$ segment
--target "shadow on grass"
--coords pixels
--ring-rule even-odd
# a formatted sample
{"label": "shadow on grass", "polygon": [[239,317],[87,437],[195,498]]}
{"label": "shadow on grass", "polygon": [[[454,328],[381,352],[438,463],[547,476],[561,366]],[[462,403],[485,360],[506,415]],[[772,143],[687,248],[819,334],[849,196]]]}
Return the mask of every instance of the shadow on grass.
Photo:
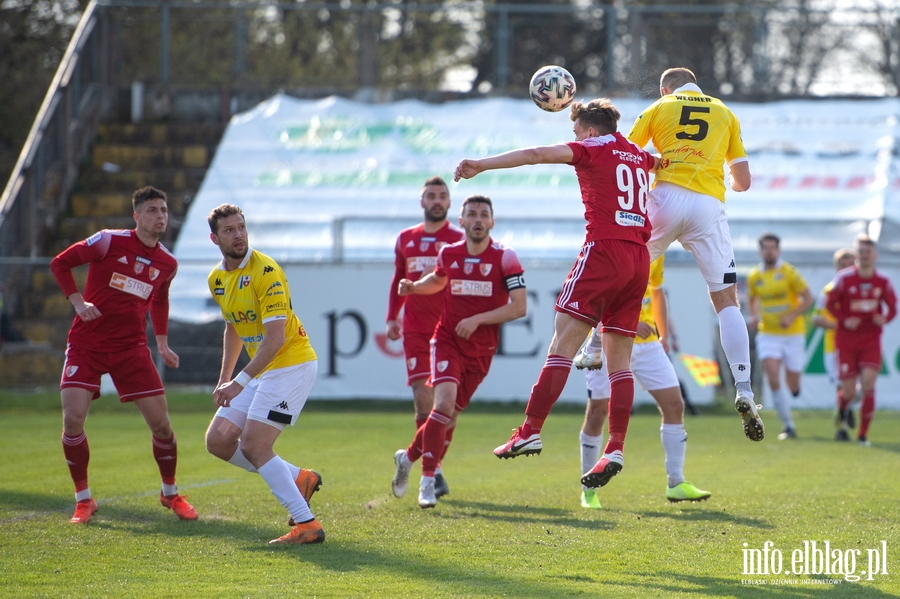
{"label": "shadow on grass", "polygon": [[74,509],[74,500],[71,495],[63,497],[44,494],[0,490],[0,511],[7,512],[13,512],[11,516],[0,519],[0,524],[32,519],[56,513],[63,513]]}
{"label": "shadow on grass", "polygon": [[[409,590],[402,596],[421,596],[422,586],[430,589],[429,594],[456,597],[515,597],[519,599],[542,599],[583,595],[586,590],[585,585],[597,582],[592,576],[574,574],[563,579],[546,577],[541,580],[530,579],[524,571],[516,575],[506,575],[493,568],[478,569],[466,565],[465,556],[458,553],[445,559],[427,558],[417,554],[385,552],[368,545],[356,545],[350,538],[330,543],[327,538],[324,545],[308,546],[247,547],[249,551],[264,555],[277,552],[282,556],[291,556],[301,564],[312,564],[326,572],[345,573],[381,572],[395,579],[409,580]],[[385,596],[375,590],[373,596]]]}
{"label": "shadow on grass", "polygon": [[497,504],[489,502],[458,500],[447,498],[439,502],[462,511],[457,511],[449,513],[439,511],[436,516],[448,519],[464,519],[481,518],[492,521],[500,521],[521,524],[537,524],[594,530],[611,530],[615,527],[611,522],[600,520],[584,520],[571,517],[571,510],[556,508],[541,508],[520,504]]}
{"label": "shadow on grass", "polygon": [[[641,578],[637,581],[610,581],[598,580],[597,583],[602,586],[634,588],[646,596],[699,596],[722,597],[759,598],[774,597],[796,599],[806,599],[816,597],[844,597],[881,599],[886,598],[897,598],[898,596],[862,583],[848,583],[839,576],[832,579],[820,576],[806,577],[771,576],[767,577],[746,577],[755,583],[746,584],[741,581],[738,563],[734,578],[694,575],[666,571],[635,574]],[[684,583],[682,585],[665,582],[659,579],[671,579]],[[805,579],[811,581],[824,581],[816,584],[801,583]]]}
{"label": "shadow on grass", "polygon": [[689,511],[669,511],[665,512],[653,511],[632,511],[632,513],[639,517],[656,518],[666,518],[681,522],[696,522],[700,521],[729,523],[757,528],[770,529],[775,527],[763,519],[743,516],[728,513],[720,509],[716,510],[708,510],[698,509]]}

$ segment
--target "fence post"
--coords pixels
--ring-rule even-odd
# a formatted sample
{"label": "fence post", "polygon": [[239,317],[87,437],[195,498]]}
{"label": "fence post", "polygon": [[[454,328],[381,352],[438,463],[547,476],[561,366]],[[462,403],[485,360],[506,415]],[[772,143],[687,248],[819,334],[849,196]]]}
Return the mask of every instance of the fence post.
{"label": "fence post", "polygon": [[606,38],[607,46],[607,89],[611,91],[615,89],[616,85],[615,62],[615,52],[617,19],[617,11],[613,4],[613,0],[608,0],[608,4],[605,9],[606,21],[606,30],[607,34]]}
{"label": "fence post", "polygon": [[497,87],[499,92],[504,93],[508,88],[510,70],[509,65],[509,47],[511,35],[509,20],[509,9],[505,6],[500,5],[498,12],[497,28],[495,36],[497,41],[496,61],[497,77]]}
{"label": "fence post", "polygon": [[169,41],[170,33],[170,7],[168,1],[164,0],[161,5],[161,30],[160,34],[161,52],[161,71],[160,76],[161,84],[165,87],[169,87],[170,71],[169,65],[170,55]]}

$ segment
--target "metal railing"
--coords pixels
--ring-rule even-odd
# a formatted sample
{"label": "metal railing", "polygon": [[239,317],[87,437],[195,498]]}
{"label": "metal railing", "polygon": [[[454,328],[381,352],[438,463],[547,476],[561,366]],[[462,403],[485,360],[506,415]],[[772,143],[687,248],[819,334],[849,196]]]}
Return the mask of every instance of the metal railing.
{"label": "metal railing", "polygon": [[108,101],[109,61],[110,52],[103,46],[109,44],[108,21],[98,9],[96,0],[92,0],[82,15],[43,101],[9,180],[0,199],[0,281],[21,280],[17,269],[27,269],[28,262],[14,259],[24,257],[36,258],[44,254],[45,236],[54,230],[59,215],[64,209],[78,173],[78,165],[85,156]]}

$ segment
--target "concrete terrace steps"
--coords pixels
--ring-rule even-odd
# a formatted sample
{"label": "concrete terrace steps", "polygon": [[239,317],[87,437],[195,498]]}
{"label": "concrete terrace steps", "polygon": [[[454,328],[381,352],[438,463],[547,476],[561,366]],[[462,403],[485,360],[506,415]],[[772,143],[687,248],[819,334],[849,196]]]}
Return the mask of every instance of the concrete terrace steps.
{"label": "concrete terrace steps", "polygon": [[152,169],[131,169],[114,172],[104,171],[102,165],[100,169],[93,168],[82,174],[79,187],[96,193],[117,192],[127,192],[128,198],[134,190],[149,184],[163,190],[168,194],[179,192],[194,192],[198,190],[206,172],[206,168],[176,167],[164,167]]}
{"label": "concrete terrace steps", "polygon": [[215,124],[102,124],[98,129],[95,141],[97,145],[115,144],[138,145],[202,145],[215,147],[219,142],[225,129],[225,125]]}
{"label": "concrete terrace steps", "polygon": [[[225,129],[225,124],[111,124],[101,125],[95,138],[91,160],[82,169],[66,213],[44,246],[45,255],[53,256],[72,244],[102,229],[129,229],[134,227],[131,199],[134,190],[150,184],[167,193],[170,211],[169,229],[163,243],[172,248],[189,203],[198,190]],[[74,315],[71,305],[62,295],[49,268],[41,267],[33,270],[28,288],[17,303],[14,324],[32,343],[0,350],[0,371],[4,372],[7,385],[52,385],[58,383],[63,362],[66,337]],[[83,289],[87,268],[82,266],[74,271],[79,289]],[[211,353],[205,358],[211,364],[222,357]],[[186,330],[182,335],[184,344],[194,333]]]}

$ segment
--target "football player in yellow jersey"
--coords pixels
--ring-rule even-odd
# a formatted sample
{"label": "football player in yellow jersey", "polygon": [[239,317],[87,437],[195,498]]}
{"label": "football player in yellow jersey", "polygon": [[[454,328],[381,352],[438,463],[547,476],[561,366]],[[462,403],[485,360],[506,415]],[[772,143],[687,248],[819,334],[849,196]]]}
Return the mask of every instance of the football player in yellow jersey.
{"label": "football player in yellow jersey", "polygon": [[763,367],[777,412],[783,423],[783,430],[778,436],[779,441],[796,437],[796,432],[790,409],[790,401],[781,386],[781,368],[783,364],[787,386],[793,396],[798,397],[800,393],[800,377],[805,365],[805,322],[802,315],[813,305],[813,298],[806,281],[795,267],[780,259],[780,238],[772,233],[765,233],[758,240],[762,263],[748,272],[747,283],[751,320],[750,325],[758,330],[755,340],[758,359],[762,361]]}
{"label": "football player in yellow jersey", "polygon": [[[651,262],[648,287],[643,298],[638,329],[631,355],[631,367],[637,381],[656,401],[662,416],[660,435],[665,454],[665,463],[668,481],[666,496],[672,502],[706,500],[712,493],[698,489],[685,479],[683,472],[687,442],[687,435],[683,424],[684,402],[676,372],[668,357],[668,308],[663,286],[664,255]],[[582,472],[588,472],[598,460],[603,443],[603,426],[607,416],[610,394],[610,382],[605,365],[598,369],[589,367],[586,378],[589,399],[580,438]],[[602,508],[596,490],[583,486],[580,504],[585,508]]]}
{"label": "football player in yellow jersey", "polygon": [[[209,289],[225,320],[222,367],[213,397],[218,409],[207,431],[206,446],[210,453],[240,468],[260,474],[276,498],[289,512],[291,532],[269,542],[273,544],[303,544],[324,542],[325,531],[309,509],[308,500],[321,484],[321,476],[313,470],[301,469],[285,461],[273,451],[274,443],[286,426],[295,424],[312,387],[317,372],[317,359],[301,323],[292,310],[288,282],[282,269],[272,258],[250,248],[244,217],[240,207],[224,203],[209,213],[210,238],[220,249],[224,260],[208,274]],[[247,350],[250,361],[238,375],[233,375],[242,348]]]}
{"label": "football player in yellow jersey", "polygon": [[737,279],[734,256],[724,203],[724,167],[728,163],[730,188],[738,192],[747,191],[751,183],[749,164],[741,139],[739,122],[732,112],[719,100],[702,92],[693,73],[684,67],[663,71],[660,81],[661,98],[645,110],[636,120],[627,138],[642,147],[651,141],[661,155],[647,211],[654,230],[648,245],[651,261],[662,254],[677,239],[694,257],[708,286],[710,297],[719,321],[720,339],[737,387],[735,409],[741,414],[745,435],[754,442],[764,438],[764,426],[757,410],[750,384],[750,355],[748,331],[739,307],[735,284]]}
{"label": "football player in yellow jersey", "polygon": [[[840,379],[836,362],[834,334],[836,326],[836,320],[826,307],[827,297],[834,285],[833,279],[821,291],[817,298],[815,305],[815,311],[812,322],[816,326],[824,329],[823,342],[823,360],[826,373],[831,384],[840,390]],[[855,428],[855,419],[849,406],[842,414],[839,409],[836,418],[836,440],[843,441],[849,441],[849,434],[847,428]],[[855,265],[856,256],[852,249],[843,248],[836,251],[833,257],[833,262],[837,272]],[[836,396],[836,403],[840,404]]]}

